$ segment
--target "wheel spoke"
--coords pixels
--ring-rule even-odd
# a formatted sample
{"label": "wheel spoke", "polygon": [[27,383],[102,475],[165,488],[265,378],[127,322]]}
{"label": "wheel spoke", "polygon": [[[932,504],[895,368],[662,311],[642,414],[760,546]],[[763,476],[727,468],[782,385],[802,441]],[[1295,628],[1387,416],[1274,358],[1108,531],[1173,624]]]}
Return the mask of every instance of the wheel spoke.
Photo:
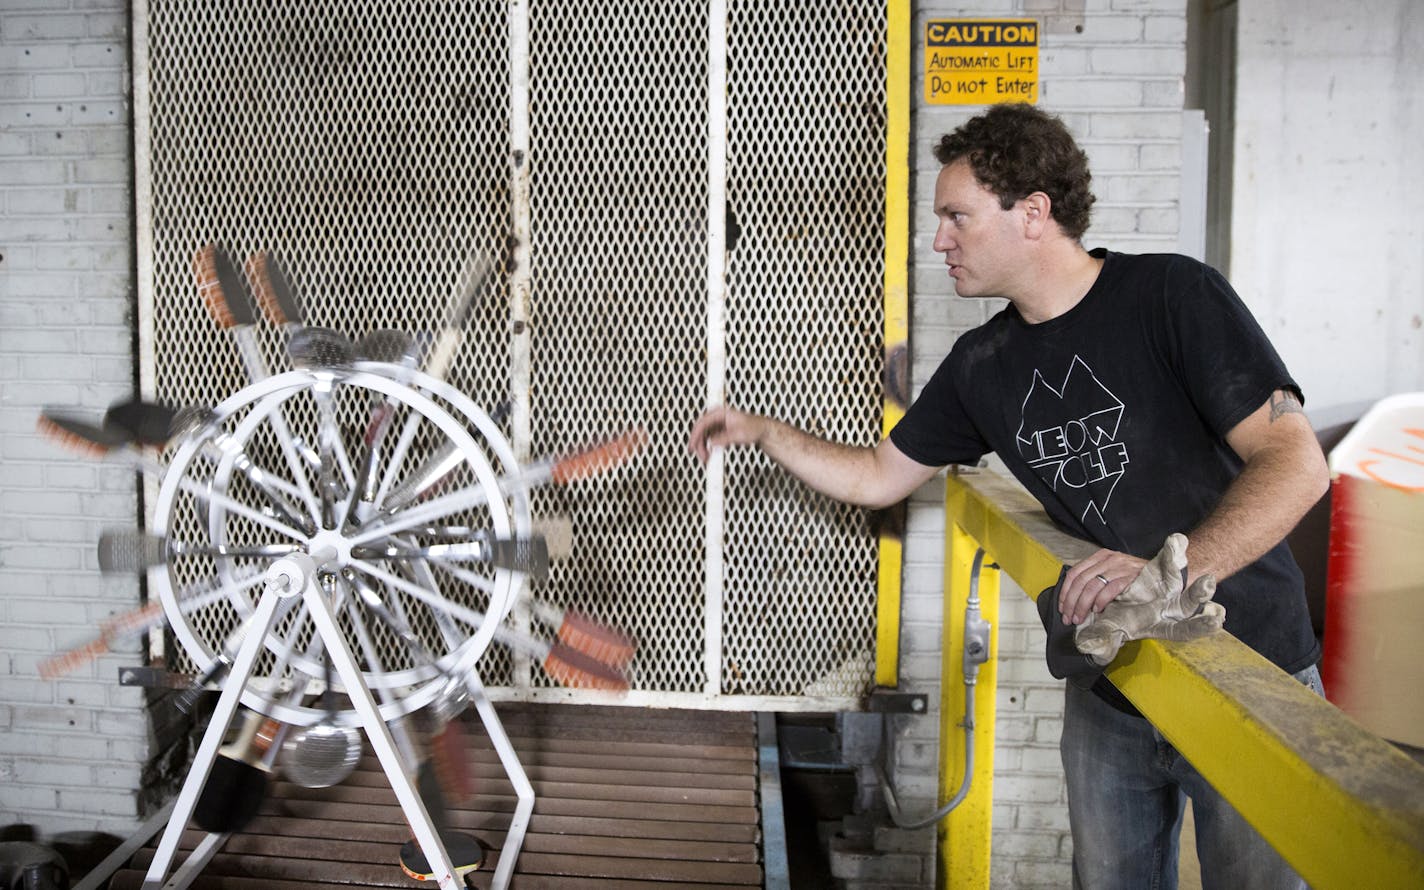
{"label": "wheel spoke", "polygon": [[[290,371],[255,382],[211,410],[214,418],[203,434],[176,443],[171,464],[148,466],[163,479],[149,533],[165,544],[153,558],[160,561],[152,578],[173,607],[166,610],[177,640],[192,661],[206,665],[255,607],[265,569],[292,551],[343,553],[323,569],[338,579],[329,594],[347,645],[358,656],[366,684],[378,697],[383,718],[395,720],[444,696],[453,671],[470,671],[492,641],[539,653],[548,645],[498,627],[523,576],[483,562],[496,552],[487,543],[527,539],[531,533],[528,502],[509,446],[491,420],[454,388],[412,372],[404,381],[373,373],[381,365]],[[312,725],[325,715],[306,693],[323,674],[324,644],[303,601],[269,632],[244,704],[290,724]],[[374,407],[386,414],[385,427],[349,423],[353,411],[367,417]],[[379,512],[405,488],[403,510]],[[348,709],[339,720],[356,719]]]}

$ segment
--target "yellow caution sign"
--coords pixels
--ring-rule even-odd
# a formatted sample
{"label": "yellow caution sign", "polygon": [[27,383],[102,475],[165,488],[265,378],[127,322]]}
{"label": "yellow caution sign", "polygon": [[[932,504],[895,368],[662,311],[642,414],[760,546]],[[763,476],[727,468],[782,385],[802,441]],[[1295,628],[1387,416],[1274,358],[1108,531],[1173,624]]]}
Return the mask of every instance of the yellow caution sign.
{"label": "yellow caution sign", "polygon": [[924,80],[926,103],[933,105],[991,104],[1011,101],[1036,103],[1038,94],[1039,50],[1039,23],[1033,19],[948,19],[928,21],[925,26]]}

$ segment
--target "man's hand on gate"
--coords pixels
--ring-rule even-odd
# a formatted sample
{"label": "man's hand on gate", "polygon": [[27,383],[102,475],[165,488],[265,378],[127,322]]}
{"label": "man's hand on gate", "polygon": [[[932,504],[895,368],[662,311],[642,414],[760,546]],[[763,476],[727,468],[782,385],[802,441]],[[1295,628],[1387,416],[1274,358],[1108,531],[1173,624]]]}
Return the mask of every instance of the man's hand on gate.
{"label": "man's hand on gate", "polygon": [[688,449],[705,465],[713,449],[739,445],[756,445],[765,436],[770,423],[765,417],[736,410],[728,406],[716,406],[707,410],[694,424],[689,436]]}

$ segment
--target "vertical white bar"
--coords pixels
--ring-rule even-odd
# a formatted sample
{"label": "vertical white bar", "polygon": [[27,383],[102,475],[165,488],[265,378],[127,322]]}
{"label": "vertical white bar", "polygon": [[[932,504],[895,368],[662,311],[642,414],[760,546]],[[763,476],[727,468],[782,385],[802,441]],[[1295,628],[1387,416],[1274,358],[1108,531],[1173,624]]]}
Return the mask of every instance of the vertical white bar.
{"label": "vertical white bar", "polygon": [[152,98],[149,65],[148,30],[148,0],[135,0],[132,9],[132,63],[134,134],[134,188],[135,192],[138,331],[140,390],[145,397],[153,397],[155,382],[154,308],[153,207],[151,155],[152,147]]}
{"label": "vertical white bar", "polygon": [[[131,72],[133,93],[134,149],[135,240],[137,288],[137,331],[139,382],[140,395],[147,398],[154,398],[156,382],[154,320],[154,262],[152,173],[151,163],[152,137],[152,98],[149,65],[148,30],[148,0],[134,0],[131,17]],[[164,633],[150,633],[148,637],[148,657],[153,663],[162,664],[166,659]],[[141,483],[146,504],[156,504],[159,488],[159,480],[146,477]]]}
{"label": "vertical white bar", "polygon": [[[723,404],[726,398],[726,274],[725,237],[727,133],[726,92],[727,0],[708,0],[708,94],[707,275],[707,404]],[[725,455],[719,449],[709,460],[706,479],[705,650],[705,691],[708,696],[719,696],[723,638],[723,550],[725,507]]]}
{"label": "vertical white bar", "polygon": [[[510,0],[508,9],[510,100],[509,117],[513,267],[510,274],[511,302],[511,436],[516,459],[521,465],[531,459],[532,435],[530,394],[532,385],[532,334],[530,327],[532,297],[530,175],[530,121],[529,117],[530,45],[529,0]],[[527,653],[511,651],[514,687],[524,689],[530,685],[531,664]],[[517,630],[529,631],[529,616],[517,605],[511,620]]]}
{"label": "vertical white bar", "polygon": [[509,113],[512,234],[512,268],[510,272],[511,306],[511,399],[512,442],[516,458],[522,463],[529,459],[532,435],[530,422],[531,340],[529,325],[531,314],[531,278],[530,257],[531,221],[529,168],[530,128],[529,109],[530,45],[528,0],[510,0],[508,10],[510,101]]}

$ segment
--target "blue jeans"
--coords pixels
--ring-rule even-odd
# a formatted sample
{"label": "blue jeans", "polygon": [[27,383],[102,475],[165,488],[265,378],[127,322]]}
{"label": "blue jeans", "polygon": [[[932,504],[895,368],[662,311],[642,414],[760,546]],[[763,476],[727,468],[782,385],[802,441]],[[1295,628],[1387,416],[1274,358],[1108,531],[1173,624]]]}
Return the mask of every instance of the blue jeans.
{"label": "blue jeans", "polygon": [[[1065,720],[1060,748],[1066,775],[1073,847],[1073,886],[1079,890],[1177,890],[1178,836],[1187,796],[1192,800],[1198,852],[1204,890],[1300,890],[1307,885],[1271,847],[1146,720],[1123,713],[1088,691],[1070,683],[1066,685]],[[1318,694],[1323,694],[1318,670],[1312,666],[1295,677]]]}

